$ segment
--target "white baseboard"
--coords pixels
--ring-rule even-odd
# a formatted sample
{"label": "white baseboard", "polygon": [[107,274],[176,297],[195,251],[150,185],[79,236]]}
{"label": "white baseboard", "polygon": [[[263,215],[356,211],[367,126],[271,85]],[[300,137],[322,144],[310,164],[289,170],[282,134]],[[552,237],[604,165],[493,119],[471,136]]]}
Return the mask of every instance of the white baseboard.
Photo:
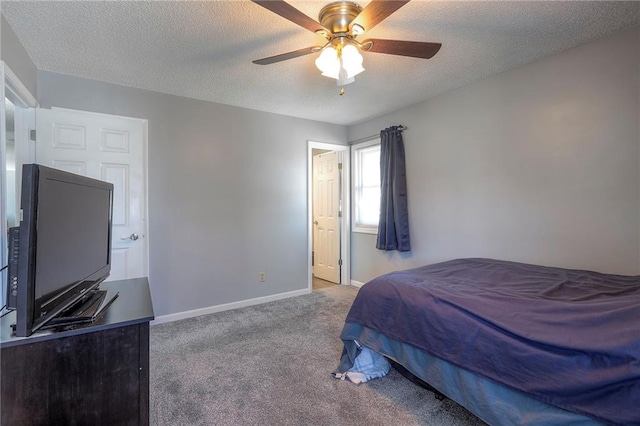
{"label": "white baseboard", "polygon": [[234,309],[256,305],[264,303],[309,294],[311,289],[302,289],[293,291],[255,298],[197,309],[193,310],[160,316],[151,321],[151,325],[165,323],[194,317]]}
{"label": "white baseboard", "polygon": [[355,280],[351,280],[351,285],[359,288],[363,286],[365,283],[360,282]]}

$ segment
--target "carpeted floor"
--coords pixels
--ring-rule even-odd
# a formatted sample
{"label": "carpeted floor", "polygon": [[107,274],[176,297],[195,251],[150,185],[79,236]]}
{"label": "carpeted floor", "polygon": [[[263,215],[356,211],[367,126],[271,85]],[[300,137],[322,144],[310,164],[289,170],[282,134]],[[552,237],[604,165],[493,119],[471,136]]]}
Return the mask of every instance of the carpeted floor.
{"label": "carpeted floor", "polygon": [[158,325],[151,326],[150,417],[153,425],[416,425],[484,425],[481,421],[450,400],[439,401],[429,392],[412,383],[393,370],[388,376],[358,386],[332,378],[330,374],[337,365],[342,348],[339,336],[347,312],[357,292],[357,288],[336,285],[299,297]]}

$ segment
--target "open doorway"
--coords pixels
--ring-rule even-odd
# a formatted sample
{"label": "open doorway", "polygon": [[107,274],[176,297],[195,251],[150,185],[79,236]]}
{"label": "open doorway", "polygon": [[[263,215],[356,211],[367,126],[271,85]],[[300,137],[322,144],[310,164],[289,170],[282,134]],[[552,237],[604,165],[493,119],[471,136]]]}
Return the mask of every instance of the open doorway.
{"label": "open doorway", "polygon": [[310,291],[335,285],[350,283],[349,252],[349,198],[349,146],[333,144],[308,141],[308,251],[309,279],[308,286]]}

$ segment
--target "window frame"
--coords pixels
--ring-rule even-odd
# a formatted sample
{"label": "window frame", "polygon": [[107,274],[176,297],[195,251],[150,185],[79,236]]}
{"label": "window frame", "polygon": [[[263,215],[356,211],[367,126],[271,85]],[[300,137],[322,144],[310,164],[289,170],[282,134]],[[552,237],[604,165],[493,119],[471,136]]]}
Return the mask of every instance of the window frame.
{"label": "window frame", "polygon": [[379,136],[360,143],[351,146],[351,153],[352,175],[351,186],[352,194],[352,232],[378,235],[378,223],[371,225],[362,224],[358,222],[358,212],[360,195],[362,191],[361,174],[362,163],[361,158],[363,150],[377,145],[379,150],[381,145],[381,140]]}

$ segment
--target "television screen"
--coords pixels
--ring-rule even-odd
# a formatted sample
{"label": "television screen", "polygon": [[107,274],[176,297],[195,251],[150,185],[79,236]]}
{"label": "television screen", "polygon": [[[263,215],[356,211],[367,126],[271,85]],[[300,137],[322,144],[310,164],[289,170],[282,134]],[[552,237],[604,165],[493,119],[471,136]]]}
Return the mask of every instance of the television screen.
{"label": "television screen", "polygon": [[111,263],[111,228],[113,193],[113,184],[34,164],[23,165],[22,194],[18,272],[17,319],[16,330],[17,336],[28,336],[92,289],[96,288],[109,275]]}

